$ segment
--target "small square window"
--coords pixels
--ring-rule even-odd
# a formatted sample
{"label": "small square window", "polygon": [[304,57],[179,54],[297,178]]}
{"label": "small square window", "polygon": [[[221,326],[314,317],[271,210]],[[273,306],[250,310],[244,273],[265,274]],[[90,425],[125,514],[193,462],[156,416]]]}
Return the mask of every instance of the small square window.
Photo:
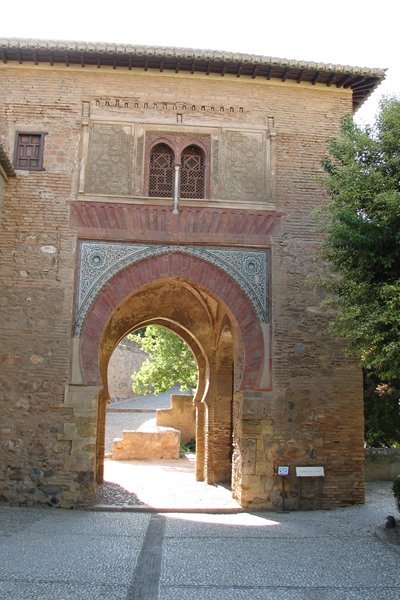
{"label": "small square window", "polygon": [[43,160],[44,137],[44,133],[29,133],[17,132],[14,154],[14,168],[22,170],[42,170]]}

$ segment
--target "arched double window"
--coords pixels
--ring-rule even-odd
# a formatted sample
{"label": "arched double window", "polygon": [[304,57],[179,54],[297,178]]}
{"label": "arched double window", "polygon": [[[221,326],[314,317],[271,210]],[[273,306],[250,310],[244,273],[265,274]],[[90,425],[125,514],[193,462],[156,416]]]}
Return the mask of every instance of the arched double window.
{"label": "arched double window", "polygon": [[185,147],[182,151],[180,155],[176,155],[171,147],[165,143],[158,143],[151,149],[149,164],[149,178],[148,195],[152,197],[173,197],[174,173],[174,164],[180,165],[180,198],[204,198],[205,194],[205,155],[203,150],[199,146],[192,144]]}

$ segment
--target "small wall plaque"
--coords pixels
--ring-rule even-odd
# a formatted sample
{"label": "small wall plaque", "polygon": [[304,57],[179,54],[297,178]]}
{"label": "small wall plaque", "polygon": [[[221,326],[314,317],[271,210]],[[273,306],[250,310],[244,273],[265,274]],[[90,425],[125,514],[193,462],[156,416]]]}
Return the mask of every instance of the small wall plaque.
{"label": "small wall plaque", "polygon": [[277,472],[278,476],[285,477],[289,475],[289,466],[278,466],[278,468]]}
{"label": "small wall plaque", "polygon": [[324,477],[324,467],[320,466],[308,466],[306,467],[296,467],[296,476],[299,477]]}

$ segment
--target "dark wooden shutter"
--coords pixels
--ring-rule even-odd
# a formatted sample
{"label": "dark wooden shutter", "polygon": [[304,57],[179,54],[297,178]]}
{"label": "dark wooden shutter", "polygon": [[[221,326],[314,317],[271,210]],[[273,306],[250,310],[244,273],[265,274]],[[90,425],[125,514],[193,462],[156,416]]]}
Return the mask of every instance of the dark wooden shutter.
{"label": "dark wooden shutter", "polygon": [[31,134],[19,133],[17,136],[15,156],[15,166],[17,169],[36,170],[41,169],[42,165],[43,147],[43,141],[44,137],[42,133],[36,134]]}

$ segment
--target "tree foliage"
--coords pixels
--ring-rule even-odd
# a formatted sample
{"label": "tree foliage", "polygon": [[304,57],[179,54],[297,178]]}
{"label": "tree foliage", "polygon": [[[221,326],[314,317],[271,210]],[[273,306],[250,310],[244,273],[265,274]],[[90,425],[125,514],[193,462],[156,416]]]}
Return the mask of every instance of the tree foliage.
{"label": "tree foliage", "polygon": [[145,329],[130,335],[128,337],[139,344],[142,350],[149,354],[149,358],[144,361],[139,371],[132,375],[132,391],[138,394],[146,394],[151,393],[158,394],[169,389],[174,385],[179,384],[182,391],[196,387],[197,383],[197,366],[193,355],[189,347],[180,337],[163,327],[155,325],[149,325]]}
{"label": "tree foliage", "polygon": [[364,376],[364,405],[365,427],[365,440],[368,446],[377,447],[383,447],[400,446],[400,412],[399,408],[400,396],[400,380],[394,380],[389,384],[380,382],[378,378],[370,374],[369,376]]}
{"label": "tree foliage", "polygon": [[326,234],[325,255],[330,264],[333,275],[322,282],[329,293],[330,303],[336,310],[333,328],[345,342],[349,353],[359,358],[364,367],[383,381],[389,381],[400,377],[400,100],[388,99],[381,104],[381,110],[374,127],[359,128],[349,116],[343,122],[340,137],[331,143],[329,155],[324,164],[326,175],[325,184],[330,196],[330,202],[322,209],[323,227]]}

